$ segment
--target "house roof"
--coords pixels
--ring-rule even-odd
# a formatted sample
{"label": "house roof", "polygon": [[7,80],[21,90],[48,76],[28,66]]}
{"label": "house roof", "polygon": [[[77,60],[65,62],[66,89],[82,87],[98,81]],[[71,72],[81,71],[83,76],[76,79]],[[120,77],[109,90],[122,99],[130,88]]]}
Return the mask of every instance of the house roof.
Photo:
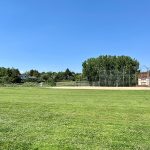
{"label": "house roof", "polygon": [[148,72],[141,72],[140,74],[139,72],[138,78],[149,78],[149,76]]}

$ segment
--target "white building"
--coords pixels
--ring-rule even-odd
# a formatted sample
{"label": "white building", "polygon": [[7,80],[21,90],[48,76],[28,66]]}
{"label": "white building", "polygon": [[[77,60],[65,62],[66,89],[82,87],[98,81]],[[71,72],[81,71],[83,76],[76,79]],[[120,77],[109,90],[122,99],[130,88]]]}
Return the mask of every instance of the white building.
{"label": "white building", "polygon": [[150,76],[148,72],[143,72],[139,74],[138,79],[138,86],[150,86]]}

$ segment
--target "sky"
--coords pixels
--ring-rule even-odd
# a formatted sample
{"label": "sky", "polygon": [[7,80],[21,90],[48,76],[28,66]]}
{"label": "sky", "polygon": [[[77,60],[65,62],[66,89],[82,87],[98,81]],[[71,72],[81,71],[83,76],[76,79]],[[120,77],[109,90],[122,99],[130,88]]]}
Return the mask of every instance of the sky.
{"label": "sky", "polygon": [[82,62],[87,59],[93,57],[97,57],[100,55],[128,55],[136,59],[140,62],[141,67],[144,66],[150,67],[150,0],[0,0],[0,66],[17,68],[22,72],[32,69],[36,69],[40,71],[62,71],[68,68],[73,71],[78,72],[82,72]]}

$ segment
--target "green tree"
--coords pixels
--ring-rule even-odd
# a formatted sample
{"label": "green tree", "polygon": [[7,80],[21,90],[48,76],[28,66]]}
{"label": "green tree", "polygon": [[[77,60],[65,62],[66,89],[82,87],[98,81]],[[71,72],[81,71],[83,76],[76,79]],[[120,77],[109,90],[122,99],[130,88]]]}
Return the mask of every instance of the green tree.
{"label": "green tree", "polygon": [[96,58],[91,58],[83,62],[82,67],[83,65],[83,74],[91,84],[92,83],[96,81],[100,82],[97,84],[102,86],[104,86],[102,85],[109,86],[128,86],[135,85],[136,83],[135,75],[138,71],[139,67],[139,62],[136,60],[128,56],[110,56],[106,55],[104,56],[100,56]]}
{"label": "green tree", "polygon": [[36,70],[33,70],[33,69],[29,71],[29,75],[32,77],[38,77],[36,78],[40,77],[40,73]]}
{"label": "green tree", "polygon": [[7,68],[1,67],[0,70],[0,83],[20,83],[21,81],[20,76],[19,78],[20,73],[18,69],[11,68]]}

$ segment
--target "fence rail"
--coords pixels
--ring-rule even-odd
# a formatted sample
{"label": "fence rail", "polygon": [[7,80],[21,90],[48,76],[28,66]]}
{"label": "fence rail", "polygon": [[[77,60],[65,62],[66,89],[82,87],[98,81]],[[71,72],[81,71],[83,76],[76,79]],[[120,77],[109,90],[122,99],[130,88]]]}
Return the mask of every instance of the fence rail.
{"label": "fence rail", "polygon": [[72,81],[68,82],[56,82],[56,86],[90,86],[90,83],[87,81]]}
{"label": "fence rail", "polygon": [[90,81],[78,81],[62,82],[58,82],[57,81],[56,86],[112,86],[116,87],[121,86],[136,86],[138,83],[138,75],[136,74],[127,73],[123,72],[112,72],[108,71],[110,72],[102,71],[104,72],[99,72],[101,73],[97,75],[97,74],[90,79]]}
{"label": "fence rail", "polygon": [[[97,72],[93,73],[91,71],[91,76],[90,74],[87,78],[87,81],[78,81],[62,82],[58,82],[57,81],[56,86],[103,86],[110,87],[108,86],[115,87],[125,87],[138,86],[138,81],[140,73],[144,73],[144,71],[142,71],[142,69],[137,72],[134,70],[127,70],[123,69],[122,71],[112,70],[97,70]],[[150,86],[150,71],[148,68],[146,72],[145,70],[146,77],[143,79],[141,80],[149,80],[148,84],[146,84],[146,86]]]}

